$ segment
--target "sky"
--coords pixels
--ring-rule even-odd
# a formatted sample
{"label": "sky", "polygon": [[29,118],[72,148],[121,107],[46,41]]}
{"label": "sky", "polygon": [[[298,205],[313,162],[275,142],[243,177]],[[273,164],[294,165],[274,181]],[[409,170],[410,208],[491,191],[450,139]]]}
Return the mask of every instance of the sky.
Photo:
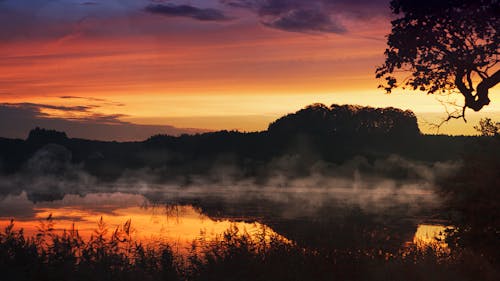
{"label": "sky", "polygon": [[[201,0],[182,1],[140,0],[0,0],[0,132],[0,136],[25,138],[30,128],[41,126],[66,131],[69,136],[108,140],[138,140],[156,133],[180,134],[222,129],[246,131],[266,130],[268,123],[281,116],[317,102],[328,104],[356,104],[377,107],[391,106],[414,111],[418,115],[421,131],[428,133],[438,133],[431,125],[446,116],[445,102],[460,101],[460,97],[431,96],[418,92],[397,90],[389,96],[377,87],[380,82],[375,77],[375,68],[383,63],[387,36],[390,32],[391,15],[388,0]],[[458,119],[440,128],[439,134],[475,134],[473,127],[481,117],[500,117],[500,97],[498,88],[490,93],[491,104],[479,113],[467,112],[468,124]]]}

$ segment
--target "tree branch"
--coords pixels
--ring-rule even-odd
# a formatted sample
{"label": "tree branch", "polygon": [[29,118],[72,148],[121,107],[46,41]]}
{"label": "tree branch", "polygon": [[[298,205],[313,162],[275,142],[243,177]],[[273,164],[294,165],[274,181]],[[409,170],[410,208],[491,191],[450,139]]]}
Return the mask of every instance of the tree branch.
{"label": "tree branch", "polygon": [[500,81],[500,70],[497,70],[496,72],[489,77],[485,79],[484,79],[477,85],[477,89],[473,106],[472,108],[469,104],[467,106],[476,111],[478,111],[484,106],[489,104],[490,100],[488,96],[489,92],[489,89],[497,85]]}
{"label": "tree branch", "polygon": [[489,92],[489,89],[493,87],[500,82],[500,70],[498,70],[493,74],[489,77],[482,80],[477,86],[476,94],[474,95],[472,94],[473,90],[467,87],[463,81],[464,77],[466,74],[464,70],[458,70],[455,79],[455,84],[459,90],[465,98],[465,106],[474,110],[475,111],[481,110],[484,106],[489,104],[490,100],[488,96]]}
{"label": "tree branch", "polygon": [[471,71],[469,71],[471,70],[467,71],[467,76],[468,88],[470,91],[474,91],[474,88],[473,83],[471,77]]}
{"label": "tree branch", "polygon": [[481,78],[482,79],[487,79],[485,78],[489,77],[487,73],[484,71],[482,71],[477,68],[473,69],[473,71],[477,73]]}

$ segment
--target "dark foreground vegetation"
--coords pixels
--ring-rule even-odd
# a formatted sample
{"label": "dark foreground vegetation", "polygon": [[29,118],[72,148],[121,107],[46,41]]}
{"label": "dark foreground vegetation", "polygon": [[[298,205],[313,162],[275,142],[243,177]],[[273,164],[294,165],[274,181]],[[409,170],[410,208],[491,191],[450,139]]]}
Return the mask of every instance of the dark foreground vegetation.
{"label": "dark foreground vegetation", "polygon": [[314,249],[304,248],[277,235],[266,235],[264,229],[258,236],[252,236],[234,227],[229,228],[221,237],[211,241],[205,240],[194,241],[190,253],[185,256],[175,255],[167,244],[145,245],[132,240],[129,233],[129,222],[106,236],[107,229],[102,227],[102,221],[92,237],[87,240],[82,239],[75,229],[56,234],[50,227],[50,223],[45,223],[36,237],[26,237],[21,230],[16,230],[13,224],[9,225],[0,236],[0,270],[3,280],[192,280],[497,280],[499,270],[483,258],[461,250],[448,251],[433,245],[422,247],[411,245],[392,252],[374,248],[342,250],[330,249]]}
{"label": "dark foreground vegetation", "polygon": [[448,240],[452,246],[472,249],[498,266],[500,266],[500,123],[494,123],[489,119],[483,119],[476,129],[484,136],[488,136],[475,144],[463,155],[463,164],[457,172],[439,182],[440,190],[443,196],[447,200],[446,204],[450,221],[457,227],[448,233]]}

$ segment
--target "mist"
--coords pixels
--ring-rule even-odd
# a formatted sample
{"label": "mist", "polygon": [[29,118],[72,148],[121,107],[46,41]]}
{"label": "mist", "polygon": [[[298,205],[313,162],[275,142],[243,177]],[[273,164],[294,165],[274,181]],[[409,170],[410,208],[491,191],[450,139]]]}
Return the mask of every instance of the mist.
{"label": "mist", "polygon": [[436,184],[456,171],[462,165],[457,161],[427,163],[406,159],[397,155],[390,155],[386,158],[371,162],[363,156],[356,156],[342,164],[336,164],[319,161],[314,162],[302,176],[292,175],[303,160],[299,155],[286,155],[275,158],[260,167],[262,174],[251,177],[243,177],[239,166],[230,164],[226,161],[214,164],[206,175],[192,174],[186,173],[176,178],[164,179],[162,173],[169,167],[130,169],[125,170],[120,177],[112,181],[104,181],[85,170],[83,163],[72,163],[72,153],[62,145],[50,144],[39,149],[28,159],[19,172],[9,175],[3,175],[0,179],[0,189],[4,204],[7,196],[24,194],[29,201],[38,202],[63,200],[67,195],[78,195],[83,197],[95,193],[120,193],[143,195],[151,204],[191,204],[209,202],[217,202],[236,206],[251,202],[265,202],[270,205],[289,206],[284,212],[288,216],[313,215],[319,209],[333,205],[339,208],[358,208],[367,213],[382,213],[395,208],[404,210],[407,215],[412,215],[421,211],[438,208],[442,200],[437,192]]}

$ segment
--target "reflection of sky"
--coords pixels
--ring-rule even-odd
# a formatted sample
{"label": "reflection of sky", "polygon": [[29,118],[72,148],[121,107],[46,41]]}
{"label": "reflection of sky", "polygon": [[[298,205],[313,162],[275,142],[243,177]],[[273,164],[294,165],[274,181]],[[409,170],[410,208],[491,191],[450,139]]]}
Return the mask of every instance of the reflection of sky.
{"label": "reflection of sky", "polygon": [[[225,194],[227,200],[234,201],[232,205],[224,200],[216,202],[223,205],[227,204],[227,213],[217,213],[213,219],[204,214],[197,208],[190,205],[176,205],[152,204],[141,195],[122,193],[93,193],[83,196],[67,194],[62,200],[34,203],[30,202],[24,192],[19,195],[9,195],[0,200],[0,229],[5,227],[13,218],[16,230],[22,228],[28,236],[35,235],[42,224],[51,214],[56,232],[71,229],[73,224],[85,240],[96,231],[101,216],[108,230],[108,234],[129,220],[131,220],[132,238],[149,243],[167,243],[184,254],[193,241],[213,239],[221,235],[229,228],[235,226],[241,231],[259,238],[264,228],[268,236],[276,233],[269,227],[257,222],[249,223],[240,220],[250,221],[263,215],[262,211],[248,209],[248,214],[241,210],[249,207],[241,197],[252,197],[250,193],[237,195],[227,190],[225,192],[217,191],[219,195]],[[279,223],[296,222],[304,219],[308,221],[321,220],[318,216],[337,216],[346,211],[353,202],[349,202],[349,192],[337,190],[337,199],[348,204],[331,209],[329,213],[320,212],[321,202],[317,196],[324,197],[326,193],[315,190],[308,192],[296,190],[292,193],[280,193],[276,190],[272,192],[266,192],[265,197],[274,202],[272,206],[277,206],[277,211],[264,215],[267,219]],[[430,245],[434,247],[446,248],[446,244],[436,242],[435,237],[444,237],[440,234],[445,226],[422,224],[416,230],[412,242],[419,247]],[[404,221],[409,217],[395,209],[390,209],[394,218],[403,216],[400,220]],[[379,204],[378,212],[385,208],[380,203],[368,206],[372,213],[378,210],[374,208]],[[393,229],[394,233],[405,232],[403,223],[399,229]],[[199,193],[186,194],[186,199],[192,196],[198,198]],[[293,205],[293,208],[282,208],[285,201],[290,201],[284,205]],[[368,201],[371,194],[359,199]],[[260,208],[274,208],[263,204]],[[263,198],[256,197],[252,200],[266,200]],[[336,204],[333,200],[327,204]],[[340,219],[339,222],[350,222]],[[210,200],[205,193],[204,198]],[[354,220],[350,223],[360,223]],[[372,192],[365,190],[367,194]],[[405,195],[411,196],[410,192]],[[355,220],[359,218],[351,217]]]}
{"label": "reflection of sky", "polygon": [[[8,196],[0,202],[0,227],[5,227],[14,217],[16,229],[23,228],[27,235],[33,235],[37,233],[40,222],[45,220],[51,213],[56,231],[60,231],[64,229],[71,229],[73,222],[83,238],[87,239],[97,227],[97,223],[101,217],[108,228],[109,233],[130,219],[133,237],[141,241],[150,242],[167,242],[178,250],[183,251],[190,246],[191,242],[202,237],[206,239],[211,239],[221,235],[230,227],[235,226],[242,231],[247,231],[250,235],[255,234],[262,230],[264,226],[258,223],[232,222],[225,220],[214,220],[207,217],[191,206],[150,206],[143,196],[119,193],[103,194],[89,194],[82,197],[75,195],[66,195],[63,200],[33,204],[26,197],[25,193],[18,196]],[[266,229],[267,234],[273,233],[270,229]]]}
{"label": "reflection of sky", "polygon": [[[16,229],[23,228],[28,236],[36,234],[41,223],[51,214],[56,232],[65,229],[71,229],[74,223],[80,234],[86,239],[96,230],[98,222],[101,217],[111,233],[117,227],[131,219],[132,237],[141,241],[158,243],[163,242],[168,243],[181,252],[185,251],[193,241],[203,238],[209,240],[221,235],[224,231],[233,226],[252,235],[257,235],[265,228],[268,235],[275,233],[272,229],[259,223],[250,223],[225,219],[230,214],[220,214],[224,219],[213,219],[204,214],[198,209],[189,205],[172,205],[152,204],[141,195],[122,193],[94,193],[83,196],[75,195],[65,195],[63,199],[50,202],[33,203],[28,200],[25,192],[19,195],[9,195],[0,201],[0,228],[5,227],[13,217]],[[308,210],[314,206],[318,199],[312,199],[317,195],[324,196],[324,192],[318,194],[312,193],[294,192],[294,194],[282,194],[270,199],[278,205],[283,202],[285,195],[290,200],[295,196],[309,198],[301,203],[295,202],[293,206],[302,206],[299,208],[285,209],[281,215],[274,214],[271,220],[276,221],[294,218],[306,218],[303,216],[326,215]],[[444,237],[439,233],[444,230],[444,226],[430,225],[419,225],[412,241],[420,247],[424,245],[436,245],[446,248],[445,244],[436,244],[435,236]],[[228,200],[241,200],[238,195],[229,195]],[[339,199],[344,202],[347,198],[346,194],[340,194]],[[315,220],[313,216],[306,220]]]}
{"label": "reflection of sky", "polygon": [[420,224],[417,229],[414,236],[413,241],[417,246],[417,247],[424,248],[425,246],[429,246],[437,248],[439,250],[447,249],[448,245],[444,240],[445,238],[445,230],[450,227],[447,226],[434,224]]}

